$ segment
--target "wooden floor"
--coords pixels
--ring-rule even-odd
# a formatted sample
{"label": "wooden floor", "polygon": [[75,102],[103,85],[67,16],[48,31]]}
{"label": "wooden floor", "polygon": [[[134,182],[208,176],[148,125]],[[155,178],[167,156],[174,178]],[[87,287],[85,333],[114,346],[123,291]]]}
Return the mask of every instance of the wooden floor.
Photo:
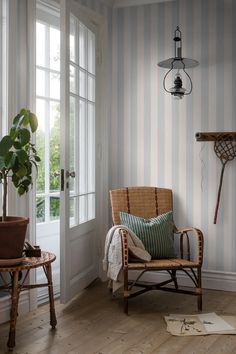
{"label": "wooden floor", "polygon": [[[94,353],[101,354],[147,354],[151,353],[170,354],[204,354],[209,353],[236,354],[236,336],[231,335],[216,335],[188,337],[174,337],[167,333],[163,316],[170,313],[186,313],[191,314],[196,313],[197,304],[196,297],[171,293],[157,292],[151,292],[133,299],[129,303],[130,315],[126,316],[123,312],[123,303],[121,299],[113,298],[106,288],[106,284],[97,282],[81,293],[79,297],[68,305],[64,306],[57,303],[56,307],[58,323],[56,331],[50,330],[48,307],[47,305],[41,307],[36,311],[24,316],[19,316],[17,323],[16,343],[15,354],[90,354]],[[205,290],[203,302],[204,312],[216,312],[217,314],[236,315],[236,293]],[[8,333],[8,324],[2,324],[0,328],[0,353],[7,353],[6,345]]]}

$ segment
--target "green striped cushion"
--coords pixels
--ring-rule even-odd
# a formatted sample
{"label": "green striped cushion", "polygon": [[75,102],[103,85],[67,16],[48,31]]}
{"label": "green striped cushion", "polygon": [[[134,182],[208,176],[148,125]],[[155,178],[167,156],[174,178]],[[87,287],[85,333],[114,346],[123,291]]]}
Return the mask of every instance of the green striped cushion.
{"label": "green striped cushion", "polygon": [[150,219],[146,219],[135,216],[124,212],[120,212],[120,217],[121,223],[129,228],[140,238],[144,245],[146,250],[150,253],[153,259],[173,258],[175,257],[173,235],[173,216],[172,211],[169,212]]}

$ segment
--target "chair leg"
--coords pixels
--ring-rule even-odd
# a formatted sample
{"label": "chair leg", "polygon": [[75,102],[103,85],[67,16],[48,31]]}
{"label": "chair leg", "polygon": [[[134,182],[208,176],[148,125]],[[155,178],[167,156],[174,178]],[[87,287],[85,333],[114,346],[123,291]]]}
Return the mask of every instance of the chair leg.
{"label": "chair leg", "polygon": [[176,274],[176,270],[172,270],[172,274],[171,272],[172,276],[172,278],[174,282],[175,287],[176,291],[178,288],[178,284]]}
{"label": "chair leg", "polygon": [[128,314],[128,298],[129,294],[128,289],[128,269],[126,268],[124,268],[124,312],[127,316]]}
{"label": "chair leg", "polygon": [[124,296],[124,312],[127,316],[128,314],[128,298]]}
{"label": "chair leg", "polygon": [[198,311],[202,311],[202,287],[201,272],[201,268],[198,268],[197,272],[198,274],[198,287],[197,289],[198,293],[197,298],[198,296]]}

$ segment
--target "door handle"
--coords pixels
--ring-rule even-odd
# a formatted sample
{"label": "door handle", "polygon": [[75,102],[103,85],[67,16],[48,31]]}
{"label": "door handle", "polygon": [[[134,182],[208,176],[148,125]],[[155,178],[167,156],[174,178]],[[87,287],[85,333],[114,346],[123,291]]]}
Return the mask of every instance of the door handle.
{"label": "door handle", "polygon": [[75,178],[75,175],[76,177],[75,171],[70,171],[72,172],[66,171],[66,177],[69,178],[70,177]]}
{"label": "door handle", "polygon": [[60,177],[61,185],[61,191],[64,191],[64,169],[61,169],[61,179]]}

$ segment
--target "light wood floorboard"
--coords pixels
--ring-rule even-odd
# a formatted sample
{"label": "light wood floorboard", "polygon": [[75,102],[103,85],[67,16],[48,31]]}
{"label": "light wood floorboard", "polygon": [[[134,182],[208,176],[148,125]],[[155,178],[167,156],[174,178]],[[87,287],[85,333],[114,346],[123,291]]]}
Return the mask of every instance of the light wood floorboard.
{"label": "light wood floorboard", "polygon": [[[16,346],[13,354],[149,354],[153,353],[166,354],[221,354],[236,354],[236,336],[230,335],[215,335],[192,337],[175,337],[166,332],[166,325],[163,316],[172,313],[181,313],[192,314],[197,313],[197,299],[193,296],[156,291],[150,292],[130,300],[129,305],[129,317],[123,313],[123,302],[121,298],[114,298],[108,290],[106,284],[97,281],[68,305],[62,305],[56,302],[56,308],[58,323],[56,331],[50,330],[48,305],[41,306],[38,310],[18,317],[16,333]],[[205,290],[203,300],[203,312],[215,312],[220,315],[236,315],[236,293]],[[0,354],[8,353],[6,345],[9,327],[9,323],[0,325]]]}

